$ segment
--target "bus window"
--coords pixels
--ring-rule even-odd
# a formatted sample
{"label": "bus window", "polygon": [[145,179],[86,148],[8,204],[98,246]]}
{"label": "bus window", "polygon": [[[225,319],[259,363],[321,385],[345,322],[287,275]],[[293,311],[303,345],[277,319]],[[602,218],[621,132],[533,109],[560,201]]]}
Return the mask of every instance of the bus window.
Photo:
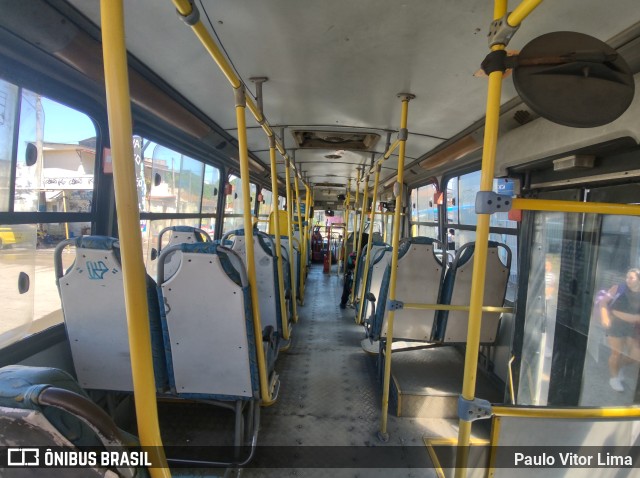
{"label": "bus window", "polygon": [[[480,182],[481,171],[476,171],[457,177],[450,178],[447,182],[446,189],[447,219],[447,229],[454,229],[455,249],[469,242],[475,241],[476,235],[475,227],[477,223],[477,217],[475,211],[475,201]],[[506,298],[508,302],[514,302],[516,297],[518,261],[517,244],[517,223],[508,219],[508,212],[498,212],[491,215],[490,222],[491,230],[489,240],[505,244],[512,250],[512,260]],[[502,194],[513,194],[513,183],[510,179],[500,178],[493,181],[493,191]],[[501,248],[500,254],[507,254]]]}
{"label": "bus window", "polygon": [[[93,209],[97,137],[94,123],[87,115],[28,90],[21,90],[16,86],[1,80],[0,88],[0,210],[35,213],[30,218],[31,224],[0,225],[0,253],[1,301],[11,309],[0,322],[0,342],[4,345],[61,322],[63,318],[55,278],[52,255],[53,249],[61,240],[91,233],[91,224],[86,213],[91,213]],[[59,213],[69,220],[62,222],[44,222],[45,213]],[[12,197],[9,190],[12,160],[15,160],[15,184]],[[16,126],[18,138],[15,152],[12,147]],[[68,268],[72,261],[71,257],[64,265]]]}
{"label": "bus window", "polygon": [[424,236],[438,239],[438,228],[437,224],[438,218],[437,204],[435,204],[434,199],[437,189],[435,184],[427,184],[411,191],[411,212],[412,236]]}
{"label": "bus window", "polygon": [[95,163],[96,131],[93,123],[86,115],[27,90],[23,90],[22,94],[20,114],[20,130],[18,142],[14,210],[20,212],[91,212],[93,198]]}
{"label": "bus window", "polygon": [[[138,181],[138,194],[141,199],[141,228],[143,239],[143,251],[149,275],[156,276],[156,262],[152,260],[152,251],[158,248],[158,234],[166,227],[183,225],[201,228],[214,237],[220,174],[218,169],[165,146],[134,135],[134,155],[141,158],[140,169],[136,169],[136,174],[145,179]],[[167,215],[163,218],[158,218],[158,214]],[[191,217],[180,217],[189,214]],[[192,217],[194,214],[200,217]]]}
{"label": "bus window", "polygon": [[[223,233],[244,228],[243,215],[243,198],[242,183],[240,178],[234,175],[230,175],[228,182],[231,186],[231,192],[226,196],[225,203]],[[256,193],[256,188],[255,184],[250,184],[251,209],[252,213],[255,209]]]}
{"label": "bus window", "polygon": [[210,165],[205,165],[204,182],[202,198],[202,211],[203,217],[201,221],[200,227],[207,232],[213,239],[215,232],[216,216],[217,210],[218,198],[220,191],[220,171],[216,168]]}
{"label": "bus window", "polygon": [[273,193],[265,188],[261,189],[262,201],[258,205],[258,217],[259,221],[257,226],[260,231],[267,232],[269,216],[273,209],[272,205],[273,199]]}
{"label": "bus window", "polygon": [[161,213],[199,213],[202,192],[204,172],[204,163],[183,155],[164,146],[157,144],[151,148],[151,176],[149,180],[150,186],[147,193],[146,203],[148,212]]}

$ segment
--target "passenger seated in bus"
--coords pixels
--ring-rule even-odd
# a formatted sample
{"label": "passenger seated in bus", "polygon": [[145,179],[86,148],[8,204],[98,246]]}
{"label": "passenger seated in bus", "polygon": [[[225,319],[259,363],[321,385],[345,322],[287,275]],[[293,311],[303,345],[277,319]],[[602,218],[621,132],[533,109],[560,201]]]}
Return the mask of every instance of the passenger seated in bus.
{"label": "passenger seated in bus", "polygon": [[609,383],[611,388],[618,392],[624,392],[623,375],[623,366],[635,362],[640,362],[640,269],[631,268],[627,273],[625,283],[615,285],[604,294],[599,303],[602,323],[606,330],[607,338],[610,349],[609,366],[610,378]]}
{"label": "passenger seated in bus", "polygon": [[343,290],[341,298],[340,307],[341,309],[345,309],[350,296],[352,287],[353,285],[356,253],[353,252],[349,254],[346,265],[346,273],[345,271]]}

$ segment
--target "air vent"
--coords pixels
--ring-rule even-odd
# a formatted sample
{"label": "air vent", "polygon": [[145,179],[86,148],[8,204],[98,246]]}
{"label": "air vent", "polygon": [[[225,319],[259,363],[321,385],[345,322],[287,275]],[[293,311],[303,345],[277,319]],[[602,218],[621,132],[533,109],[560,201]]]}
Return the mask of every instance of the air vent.
{"label": "air vent", "polygon": [[296,144],[298,148],[344,149],[351,150],[371,150],[380,138],[380,135],[374,133],[356,132],[346,132],[303,130],[292,131]]}
{"label": "air vent", "polygon": [[314,183],[315,188],[316,187],[327,188],[344,188],[345,185],[342,183],[335,183],[326,182],[322,183]]}
{"label": "air vent", "polygon": [[528,110],[520,110],[516,111],[513,118],[516,121],[521,125],[528,123],[533,120],[533,116],[531,114]]}

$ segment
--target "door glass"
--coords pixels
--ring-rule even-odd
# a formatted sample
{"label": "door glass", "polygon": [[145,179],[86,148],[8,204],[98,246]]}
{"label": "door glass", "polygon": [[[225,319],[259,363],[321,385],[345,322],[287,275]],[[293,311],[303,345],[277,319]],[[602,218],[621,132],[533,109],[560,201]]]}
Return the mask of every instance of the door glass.
{"label": "door glass", "polygon": [[586,406],[612,406],[629,405],[636,402],[640,356],[640,267],[640,218],[625,216],[603,216],[597,254],[593,305],[590,321],[580,403]]}
{"label": "door glass", "polygon": [[535,216],[533,241],[534,247],[531,253],[531,263],[529,272],[523,344],[521,358],[520,376],[517,403],[523,405],[546,405],[548,400],[550,376],[553,351],[558,299],[558,283],[564,222],[562,213],[540,213]]}

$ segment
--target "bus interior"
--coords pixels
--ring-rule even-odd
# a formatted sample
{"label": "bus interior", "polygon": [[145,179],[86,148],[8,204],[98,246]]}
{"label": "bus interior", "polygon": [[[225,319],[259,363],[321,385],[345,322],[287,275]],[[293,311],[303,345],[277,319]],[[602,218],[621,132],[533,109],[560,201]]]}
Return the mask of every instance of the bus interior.
{"label": "bus interior", "polygon": [[[145,450],[152,463],[60,464],[45,472],[53,476],[166,477],[174,476],[499,477],[512,476],[633,477],[640,462],[640,173],[640,94],[640,11],[636,0],[406,1],[183,0],[0,0],[0,303],[0,445],[39,450]],[[31,477],[44,471],[23,462],[2,462],[6,476]],[[562,452],[580,458],[598,457],[586,467],[561,463]],[[534,460],[545,453],[557,463]]]}

